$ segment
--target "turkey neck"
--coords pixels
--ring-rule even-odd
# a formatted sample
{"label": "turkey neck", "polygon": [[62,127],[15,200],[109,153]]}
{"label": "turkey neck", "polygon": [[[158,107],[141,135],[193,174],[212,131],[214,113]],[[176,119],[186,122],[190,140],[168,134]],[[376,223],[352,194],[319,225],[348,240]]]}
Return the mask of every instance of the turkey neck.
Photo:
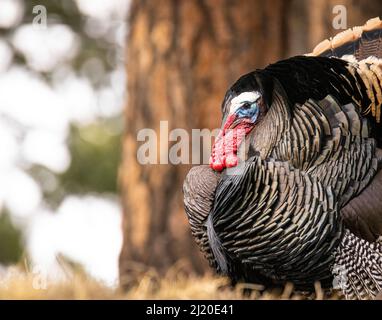
{"label": "turkey neck", "polygon": [[248,157],[254,156],[258,152],[263,160],[271,156],[274,148],[279,145],[282,138],[285,133],[289,132],[290,126],[291,115],[287,100],[287,97],[281,86],[278,84],[276,79],[275,88],[272,100],[273,102],[267,113],[259,124],[257,124],[247,138],[247,143],[249,147],[248,152]]}

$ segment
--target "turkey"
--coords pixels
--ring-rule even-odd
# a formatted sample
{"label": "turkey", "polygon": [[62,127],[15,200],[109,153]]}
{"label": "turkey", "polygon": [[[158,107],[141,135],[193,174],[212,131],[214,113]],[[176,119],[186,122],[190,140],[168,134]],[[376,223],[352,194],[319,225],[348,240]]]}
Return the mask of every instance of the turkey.
{"label": "turkey", "polygon": [[364,26],[352,28],[318,45],[311,54],[289,58],[242,76],[227,92],[222,104],[222,127],[212,148],[210,165],[194,166],[186,177],[183,188],[185,209],[194,239],[212,266],[218,273],[229,276],[234,283],[242,281],[277,287],[291,281],[297,290],[311,291],[318,280],[324,288],[340,288],[347,299],[373,299],[382,289],[382,133],[381,116],[382,94],[382,20],[376,18],[368,21]]}

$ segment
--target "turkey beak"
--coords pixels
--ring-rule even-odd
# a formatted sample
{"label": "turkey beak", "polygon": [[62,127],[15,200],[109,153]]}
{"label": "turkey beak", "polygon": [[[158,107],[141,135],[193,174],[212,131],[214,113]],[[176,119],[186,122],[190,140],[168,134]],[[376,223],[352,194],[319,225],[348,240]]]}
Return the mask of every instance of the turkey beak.
{"label": "turkey beak", "polygon": [[240,121],[240,120],[236,114],[234,113],[232,114],[230,114],[224,117],[222,123],[221,131],[225,136],[226,131],[235,128]]}
{"label": "turkey beak", "polygon": [[245,122],[247,123],[250,122],[250,119],[238,117],[236,114],[233,114],[228,117],[225,118],[226,121],[223,122],[223,127],[222,125],[221,129],[224,133],[225,134],[228,130],[232,130],[236,128],[240,123]]}
{"label": "turkey beak", "polygon": [[229,129],[233,129],[243,120],[241,119],[235,115],[235,117],[232,123],[229,128]]}

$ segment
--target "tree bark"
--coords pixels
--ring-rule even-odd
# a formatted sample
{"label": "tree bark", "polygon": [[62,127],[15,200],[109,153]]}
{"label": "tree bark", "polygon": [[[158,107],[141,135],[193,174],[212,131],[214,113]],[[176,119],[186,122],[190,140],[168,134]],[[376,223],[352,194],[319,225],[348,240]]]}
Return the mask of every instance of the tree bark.
{"label": "tree bark", "polygon": [[[190,132],[194,128],[218,128],[220,124],[220,106],[227,88],[242,74],[281,58],[285,51],[286,39],[282,13],[287,5],[285,0],[262,1],[196,0],[179,1],[175,0],[143,1],[137,0],[132,3],[129,21],[130,28],[127,43],[128,102],[125,110],[126,130],[120,179],[122,190],[124,217],[123,226],[124,242],[120,260],[120,276],[130,275],[137,263],[165,270],[181,258],[185,259],[194,270],[201,271],[205,269],[205,265],[191,237],[182,202],[182,184],[189,165],[160,164],[156,165],[140,165],[137,160],[137,132],[143,128],[152,128],[159,134],[159,125],[161,120],[169,121],[169,129],[184,128]],[[159,153],[165,152],[167,147],[165,141],[161,141]]]}

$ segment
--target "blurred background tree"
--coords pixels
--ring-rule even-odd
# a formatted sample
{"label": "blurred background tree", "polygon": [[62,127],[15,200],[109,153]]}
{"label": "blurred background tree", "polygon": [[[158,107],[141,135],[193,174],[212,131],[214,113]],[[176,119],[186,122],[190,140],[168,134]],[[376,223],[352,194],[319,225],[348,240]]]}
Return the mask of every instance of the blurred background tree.
{"label": "blurred background tree", "polygon": [[[125,17],[129,4],[128,0],[103,1],[73,0],[0,0],[0,153],[2,158],[0,165],[0,264],[16,263],[23,256],[30,256],[35,263],[50,266],[54,255],[64,254],[85,265],[88,272],[106,281],[116,281],[118,273],[118,254],[121,243],[120,230],[120,210],[117,191],[117,175],[121,152],[121,135],[123,128],[122,110],[125,90],[124,57]],[[36,18],[46,13],[46,21]]]}
{"label": "blurred background tree", "polygon": [[[191,239],[188,225],[182,204],[182,184],[189,165],[139,165],[136,156],[139,145],[136,141],[137,133],[141,128],[152,128],[159,132],[159,120],[169,120],[169,130],[176,128],[186,128],[190,133],[193,128],[218,128],[220,124],[220,106],[226,90],[242,74],[289,56],[310,52],[320,41],[341,31],[333,28],[332,22],[335,16],[332,9],[338,4],[346,7],[347,27],[364,24],[367,20],[382,13],[382,2],[361,0],[286,0],[252,1],[198,0],[177,1],[167,0],[151,1],[133,0],[129,18],[130,32],[127,41],[127,53],[128,101],[125,111],[126,124],[121,175],[124,215],[124,243],[120,260],[120,273],[125,285],[134,278],[134,273],[143,271],[145,266],[165,270],[181,258],[193,270],[204,271],[206,267]],[[160,153],[168,146],[162,141]]]}

